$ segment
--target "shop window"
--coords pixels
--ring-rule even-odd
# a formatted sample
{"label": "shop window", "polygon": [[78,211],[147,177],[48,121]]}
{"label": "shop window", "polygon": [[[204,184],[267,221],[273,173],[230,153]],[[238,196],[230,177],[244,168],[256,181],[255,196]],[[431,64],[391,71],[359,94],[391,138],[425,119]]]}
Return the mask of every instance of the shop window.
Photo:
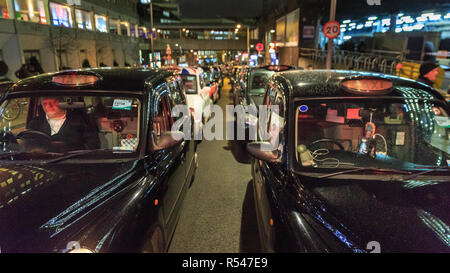
{"label": "shop window", "polygon": [[58,26],[71,27],[73,26],[72,21],[71,11],[70,7],[54,3],[50,3],[51,15],[52,15],[53,25]]}
{"label": "shop window", "polygon": [[119,34],[119,23],[120,21],[116,19],[110,19],[109,22],[109,32],[115,34]]}
{"label": "shop window", "polygon": [[90,12],[77,9],[76,8],[75,12],[77,27],[81,29],[93,30],[91,17],[91,13]]}
{"label": "shop window", "polygon": [[95,16],[96,30],[100,32],[108,32],[107,29],[107,20],[106,16],[97,15],[97,13]]}
{"label": "shop window", "polygon": [[0,0],[0,18],[10,18],[9,15],[8,9],[7,8],[7,4],[6,0]]}
{"label": "shop window", "polygon": [[37,23],[47,24],[47,19],[45,13],[44,5],[43,0],[14,0],[14,5],[16,13],[16,19],[20,21],[34,22]]}
{"label": "shop window", "polygon": [[120,27],[121,31],[120,34],[124,36],[130,36],[129,23],[127,22],[120,22]]}

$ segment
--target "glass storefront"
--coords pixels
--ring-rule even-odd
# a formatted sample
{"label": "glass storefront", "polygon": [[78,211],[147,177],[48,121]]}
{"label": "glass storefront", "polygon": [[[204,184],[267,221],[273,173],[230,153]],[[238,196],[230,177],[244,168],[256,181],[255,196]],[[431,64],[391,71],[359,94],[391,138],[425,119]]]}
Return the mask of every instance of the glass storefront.
{"label": "glass storefront", "polygon": [[100,15],[96,14],[95,16],[96,30],[100,32],[108,32],[107,27],[107,17],[105,16]]}
{"label": "glass storefront", "polygon": [[93,30],[92,23],[91,14],[90,12],[77,9],[75,11],[76,21],[78,28],[82,29]]}
{"label": "glass storefront", "polygon": [[47,19],[45,13],[44,5],[43,0],[14,0],[15,16],[17,20],[22,21],[33,22],[38,23],[47,24]]}
{"label": "glass storefront", "polygon": [[71,8],[70,7],[54,3],[50,3],[50,9],[52,17],[53,25],[56,26],[73,27],[71,12]]}

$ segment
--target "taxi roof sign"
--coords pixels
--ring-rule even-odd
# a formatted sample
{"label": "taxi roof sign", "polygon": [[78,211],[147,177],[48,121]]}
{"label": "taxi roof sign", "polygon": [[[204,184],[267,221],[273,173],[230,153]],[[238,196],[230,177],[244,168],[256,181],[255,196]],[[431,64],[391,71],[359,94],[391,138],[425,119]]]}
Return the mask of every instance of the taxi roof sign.
{"label": "taxi roof sign", "polygon": [[365,76],[360,76],[356,77],[345,79],[341,82],[341,87],[345,90],[349,92],[354,94],[365,95],[382,95],[390,93],[392,91],[393,85],[392,81],[388,79],[379,77]]}
{"label": "taxi roof sign", "polygon": [[65,72],[53,76],[52,78],[52,82],[58,84],[58,85],[71,86],[84,86],[93,85],[100,80],[100,76],[97,75],[93,73],[85,72]]}

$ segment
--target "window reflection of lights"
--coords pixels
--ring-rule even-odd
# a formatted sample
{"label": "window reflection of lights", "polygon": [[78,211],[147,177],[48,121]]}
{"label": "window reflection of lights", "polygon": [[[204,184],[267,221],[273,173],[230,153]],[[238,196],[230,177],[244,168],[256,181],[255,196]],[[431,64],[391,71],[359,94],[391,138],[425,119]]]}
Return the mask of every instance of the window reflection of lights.
{"label": "window reflection of lights", "polygon": [[408,180],[410,181],[405,181],[403,185],[404,188],[409,189],[417,188],[421,187],[435,185],[440,183],[438,182],[429,181],[413,180]]}
{"label": "window reflection of lights", "polygon": [[422,22],[427,21],[427,18],[423,17],[418,17],[415,19],[419,22]]}
{"label": "window reflection of lights", "polygon": [[450,246],[450,227],[444,222],[442,220],[423,210],[418,210],[417,214],[424,224],[433,231],[442,242],[448,246]]}
{"label": "window reflection of lights", "polygon": [[434,15],[429,17],[430,21],[436,21],[441,19],[441,15],[440,14],[436,14]]}
{"label": "window reflection of lights", "polygon": [[320,222],[329,230],[343,243],[352,249],[352,251],[359,253],[363,252],[365,251],[360,249],[343,234],[336,228],[324,220],[321,215],[317,213],[314,218],[318,220]]}

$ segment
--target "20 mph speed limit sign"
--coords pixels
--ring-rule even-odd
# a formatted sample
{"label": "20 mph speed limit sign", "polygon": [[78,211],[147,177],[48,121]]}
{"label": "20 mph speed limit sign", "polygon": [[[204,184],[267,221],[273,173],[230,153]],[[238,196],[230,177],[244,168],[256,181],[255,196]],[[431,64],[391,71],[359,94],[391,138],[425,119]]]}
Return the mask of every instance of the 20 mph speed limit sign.
{"label": "20 mph speed limit sign", "polygon": [[323,32],[326,37],[330,39],[333,39],[338,37],[340,33],[340,26],[339,22],[335,21],[330,21],[326,23],[325,24],[323,28]]}

